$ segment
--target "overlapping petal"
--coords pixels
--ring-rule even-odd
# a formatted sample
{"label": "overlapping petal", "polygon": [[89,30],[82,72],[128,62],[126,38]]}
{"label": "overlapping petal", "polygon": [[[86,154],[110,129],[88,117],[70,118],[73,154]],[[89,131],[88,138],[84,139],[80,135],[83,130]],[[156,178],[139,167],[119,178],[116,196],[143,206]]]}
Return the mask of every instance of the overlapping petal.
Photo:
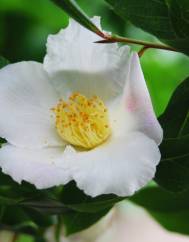
{"label": "overlapping petal", "polygon": [[11,175],[15,181],[20,182],[24,180],[33,184],[39,189],[64,184],[73,179],[76,181],[78,187],[83,190],[87,194],[91,196],[96,196],[102,194],[106,194],[113,193],[122,196],[127,196],[131,195],[137,190],[153,178],[156,167],[160,159],[160,155],[159,150],[154,141],[150,139],[142,133],[133,133],[132,135],[123,138],[115,139],[90,151],[77,152],[69,145],[63,152],[62,148],[58,148],[28,149],[18,148],[11,145],[5,145],[0,151],[0,165],[4,173]]}
{"label": "overlapping petal", "polygon": [[65,168],[70,171],[70,173],[80,189],[84,190],[85,193],[91,196],[96,196],[102,194],[114,193],[120,196],[128,196],[133,194],[137,190],[143,186],[152,179],[155,173],[156,167],[160,159],[160,153],[158,147],[154,141],[143,134],[136,132],[128,136],[112,139],[110,143],[107,143],[89,151],[81,152],[74,154],[70,158],[69,162],[65,162]]}
{"label": "overlapping petal", "polygon": [[[71,93],[76,91],[88,96],[97,95],[105,101],[106,101],[122,93],[128,71],[129,51],[129,46],[124,46],[119,48],[117,44],[110,44],[106,45],[93,43],[99,38],[95,34],[86,29],[73,20],[70,20],[69,26],[65,30],[61,30],[58,34],[49,36],[47,43],[47,54],[44,60],[44,68],[52,77],[52,83],[61,96],[67,97]],[[93,20],[98,26],[100,21],[98,17],[93,19]]]}
{"label": "overlapping petal", "polygon": [[22,62],[9,65],[0,70],[0,137],[6,138],[6,140],[10,143],[20,147],[43,147],[51,145],[63,145],[63,143],[58,136],[55,129],[54,118],[50,116],[53,113],[49,110],[57,103],[58,96],[53,89],[48,77],[41,64],[36,62]]}
{"label": "overlapping petal", "polygon": [[63,151],[62,147],[57,148],[53,147],[54,148],[32,149],[25,149],[16,147],[12,145],[6,144],[0,150],[0,165],[3,172],[9,175],[16,181],[20,183],[24,181],[30,182],[40,189],[51,187],[56,185],[65,184],[71,179],[69,174],[67,170],[62,166],[64,161],[68,161],[70,155],[73,151],[68,147]]}
{"label": "overlapping petal", "polygon": [[147,88],[143,73],[140,64],[139,58],[137,54],[138,53],[134,53],[131,58],[130,63],[130,69],[129,73],[127,77],[124,93],[123,100],[123,104],[125,107],[126,112],[128,116],[132,116],[132,120],[134,121],[133,129],[142,132],[152,139],[156,141],[157,145],[161,143],[163,136],[163,132],[154,112],[149,92]]}

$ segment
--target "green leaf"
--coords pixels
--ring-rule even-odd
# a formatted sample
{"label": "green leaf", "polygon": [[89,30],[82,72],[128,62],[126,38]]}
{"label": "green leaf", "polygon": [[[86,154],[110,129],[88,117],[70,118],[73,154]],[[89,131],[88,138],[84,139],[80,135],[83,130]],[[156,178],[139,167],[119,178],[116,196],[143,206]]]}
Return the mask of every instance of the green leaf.
{"label": "green leaf", "polygon": [[65,186],[61,194],[60,199],[64,205],[71,209],[75,210],[79,212],[95,213],[105,209],[107,208],[111,208],[115,203],[119,202],[125,198],[121,197],[118,197],[114,195],[104,195],[93,198],[83,193],[83,191],[79,190],[76,185],[75,182],[70,182],[69,184]]}
{"label": "green leaf", "polygon": [[3,144],[7,142],[5,139],[0,137],[0,148],[1,148]]}
{"label": "green leaf", "polygon": [[90,19],[82,10],[77,4],[74,0],[51,0],[64,10],[67,14],[78,22],[86,28],[100,35],[100,36],[104,34],[101,31]]}
{"label": "green leaf", "polygon": [[189,13],[188,15],[189,7],[189,0],[156,0],[151,1],[147,0],[106,0],[112,7],[115,12],[125,20],[130,20],[133,24],[142,29],[154,35],[160,39],[160,40],[186,54],[189,55],[189,33],[188,35],[189,27],[188,29],[189,21]]}
{"label": "green leaf", "polygon": [[177,192],[186,191],[189,187],[189,77],[184,82],[180,84],[174,93],[169,103],[167,108],[164,113],[159,119],[159,120],[164,131],[164,139],[160,147],[161,152],[162,156],[162,160],[158,166],[155,178],[156,182],[161,186],[171,191]]}
{"label": "green leaf", "polygon": [[[37,214],[48,215],[58,215],[62,217],[64,225],[65,226],[67,235],[78,232],[82,230],[87,228],[96,222],[108,212],[113,206],[117,202],[123,199],[112,195],[104,196],[100,196],[96,198],[92,198],[86,195],[80,190],[76,186],[74,182],[72,182],[67,185],[63,187],[59,187],[56,189],[42,190],[41,192],[42,194],[36,197],[29,199],[27,199],[19,203],[20,206],[28,210],[29,209]],[[32,221],[38,224],[39,222],[38,220],[34,221],[32,217]]]}
{"label": "green leaf", "polygon": [[56,195],[53,193],[53,189],[50,189],[38,190],[32,185],[23,181],[22,184],[19,184],[14,181],[13,181],[11,177],[0,172],[0,179],[1,183],[0,190],[0,205],[3,205],[7,207],[7,206],[18,205],[25,208],[32,209],[38,212],[50,215],[54,215],[59,214],[66,210],[67,211],[68,209],[61,202],[56,199]]}
{"label": "green leaf", "polygon": [[95,223],[104,216],[108,213],[109,209],[106,209],[96,213],[82,213],[74,211],[66,213],[63,216],[63,220],[65,228],[65,232],[67,236],[72,234],[83,230],[86,229]]}
{"label": "green leaf", "polygon": [[138,192],[133,196],[129,198],[130,200],[138,205],[143,207],[151,211],[157,212],[168,213],[170,214],[182,211],[189,211],[189,191],[181,193],[172,193],[162,189],[162,188],[155,186],[153,187],[148,187],[143,189]]}
{"label": "green leaf", "polygon": [[180,38],[189,38],[189,13],[188,15],[189,7],[189,1],[187,0],[171,0],[167,3],[168,5],[168,7],[170,15],[172,25],[175,32],[176,33],[177,33]]}
{"label": "green leaf", "polygon": [[189,191],[182,193],[171,193],[164,190],[158,187],[149,187],[140,191],[130,198],[131,201],[138,205],[143,207],[163,226],[167,229],[171,231],[185,234],[189,234],[189,229],[188,231],[189,223]]}
{"label": "green leaf", "polygon": [[159,119],[164,131],[164,136],[166,139],[182,137],[188,135],[189,133],[189,77],[181,83],[174,92],[164,113]]}
{"label": "green leaf", "polygon": [[1,205],[6,206],[15,205],[20,203],[21,199],[12,199],[5,196],[1,196],[0,194],[0,206],[3,206]]}
{"label": "green leaf", "polygon": [[150,213],[163,227],[172,232],[183,233],[181,234],[189,235],[189,229],[188,231],[189,223],[189,211],[182,211],[174,213],[168,213],[170,214],[165,213],[161,213],[152,211],[149,211]]}
{"label": "green leaf", "polygon": [[3,57],[1,55],[0,57],[0,69],[9,64],[9,61]]}
{"label": "green leaf", "polygon": [[24,201],[20,203],[20,205],[26,207],[31,208],[37,211],[45,214],[54,215],[60,214],[68,210],[64,204],[56,200],[49,199],[48,197],[46,198],[40,199],[40,198],[33,200],[34,199]]}
{"label": "green leaf", "polygon": [[36,212],[31,210],[26,210],[18,206],[11,206],[7,208],[5,208],[0,220],[0,225],[1,229],[5,228],[9,230],[30,234],[37,235],[39,234],[41,230],[46,228],[52,225],[53,224],[53,220],[49,216],[38,213],[36,215]]}

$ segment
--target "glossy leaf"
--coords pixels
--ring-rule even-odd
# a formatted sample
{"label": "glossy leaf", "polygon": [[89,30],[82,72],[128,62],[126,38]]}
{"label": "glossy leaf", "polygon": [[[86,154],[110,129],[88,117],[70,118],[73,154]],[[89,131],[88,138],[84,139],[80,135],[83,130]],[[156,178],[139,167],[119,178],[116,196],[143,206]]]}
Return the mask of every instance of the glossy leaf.
{"label": "glossy leaf", "polygon": [[123,197],[118,197],[114,195],[103,195],[93,198],[89,196],[85,195],[83,191],[79,190],[74,182],[70,183],[64,187],[63,191],[62,191],[60,199],[64,205],[71,209],[75,210],[79,212],[91,213],[95,213],[100,211],[111,207],[116,203],[124,199]]}
{"label": "glossy leaf", "polygon": [[138,205],[143,207],[151,211],[165,213],[176,213],[182,211],[189,211],[189,191],[182,193],[172,193],[165,190],[157,186],[153,186],[155,187],[149,187],[145,188],[138,192],[133,196],[129,198],[130,200]]}
{"label": "glossy leaf", "polygon": [[150,211],[149,211],[152,216],[166,229],[172,232],[183,233],[181,234],[189,235],[189,229],[188,231],[189,223],[189,211],[182,211],[174,213],[168,213],[170,214],[165,213]]}
{"label": "glossy leaf", "polygon": [[109,209],[106,209],[96,213],[82,213],[74,211],[67,213],[66,212],[63,216],[63,220],[65,228],[65,231],[66,235],[70,235],[77,232],[81,231],[88,228],[95,223],[104,216],[108,213]]}
{"label": "glossy leaf", "polygon": [[164,131],[164,138],[167,139],[180,138],[186,136],[189,132],[189,113],[188,115],[189,107],[189,77],[181,83],[177,88],[173,94],[172,98],[171,98],[167,107],[164,113],[159,119],[160,122]]}
{"label": "glossy leaf", "polygon": [[164,131],[164,138],[163,142],[160,147],[161,152],[162,156],[162,160],[158,166],[155,178],[159,185],[171,191],[179,192],[187,190],[189,187],[189,77],[184,82],[180,84],[174,93],[169,103],[167,108],[164,113],[159,119],[160,122]]}
{"label": "glossy leaf", "polygon": [[64,212],[66,212],[71,209],[67,209],[65,205],[59,201],[50,199],[47,197],[48,198],[40,199],[32,200],[32,199],[28,201],[28,200],[21,202],[20,205],[26,207],[31,208],[41,213],[52,215],[56,215],[61,214]]}
{"label": "glossy leaf", "polygon": [[156,186],[152,187],[145,188],[137,193],[132,197],[130,199],[131,201],[144,208],[163,226],[167,229],[171,231],[185,234],[189,234],[189,229],[188,231],[189,223],[189,191],[182,193],[172,193],[164,190]]}
{"label": "glossy leaf", "polygon": [[144,0],[106,0],[112,7],[115,12],[124,19],[129,20],[135,25],[140,28],[154,35],[167,44],[189,55],[189,40],[188,29],[189,17],[188,13],[189,9],[189,1],[185,0],[173,0],[169,1],[163,0],[154,1]]}

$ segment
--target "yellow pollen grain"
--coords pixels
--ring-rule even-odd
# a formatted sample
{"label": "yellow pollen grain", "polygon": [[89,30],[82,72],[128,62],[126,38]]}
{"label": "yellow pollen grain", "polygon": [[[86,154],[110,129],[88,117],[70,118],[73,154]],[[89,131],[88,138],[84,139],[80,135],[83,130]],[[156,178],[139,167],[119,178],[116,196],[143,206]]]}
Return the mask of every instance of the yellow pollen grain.
{"label": "yellow pollen grain", "polygon": [[94,96],[89,99],[79,93],[73,93],[69,98],[67,102],[61,99],[59,101],[56,107],[53,107],[51,110],[55,113],[56,119],[56,128],[58,133],[61,137],[63,139],[69,143],[73,145],[89,149],[93,148],[104,142],[111,134],[111,130],[109,124],[108,110],[102,100],[98,96]]}

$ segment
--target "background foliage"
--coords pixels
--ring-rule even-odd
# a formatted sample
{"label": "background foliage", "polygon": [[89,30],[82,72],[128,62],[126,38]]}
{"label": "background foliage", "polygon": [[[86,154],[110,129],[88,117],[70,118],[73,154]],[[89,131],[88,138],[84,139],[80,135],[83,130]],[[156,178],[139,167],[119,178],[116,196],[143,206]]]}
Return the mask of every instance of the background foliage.
{"label": "background foliage", "polygon": [[[101,0],[92,1],[84,0],[77,0],[78,5],[90,16],[98,15],[102,17],[102,25],[104,29],[123,36],[155,42],[160,40],[186,54],[151,49],[147,51],[141,59],[141,63],[154,106],[155,111],[164,129],[165,137],[161,146],[162,160],[158,167],[155,179],[159,186],[155,185],[145,188],[129,199],[148,210],[153,217],[167,229],[189,235],[189,159],[189,117],[188,113],[189,97],[189,58],[185,55],[189,55],[189,0],[158,0],[154,1],[142,0],[109,0],[105,1]],[[57,235],[59,226],[64,222],[68,235],[88,227],[108,212],[115,203],[124,199],[112,195],[102,196],[92,199],[77,189],[74,183],[61,187],[39,191],[29,184],[25,183],[20,186],[9,177],[0,173],[1,184],[0,189],[0,225],[2,229],[6,228],[16,232],[20,232],[32,235],[32,237],[20,237],[19,241],[23,242],[32,241],[43,241],[43,234],[46,228],[53,224],[57,225]],[[48,34],[56,33],[62,28],[66,27],[68,23],[68,15],[52,2],[48,0],[0,0],[0,56],[0,68],[9,63],[6,58],[12,63],[23,60],[31,60],[42,61],[45,54],[45,45]],[[75,3],[74,1],[54,0],[69,12],[70,3]],[[79,17],[79,21],[90,28],[90,23]],[[139,50],[140,46],[131,46],[135,50]],[[168,102],[172,96],[171,100],[167,108]],[[97,40],[101,39],[97,35]],[[0,140],[1,144],[5,140]],[[178,87],[173,96],[176,87]],[[14,220],[12,215],[14,212]]]}

